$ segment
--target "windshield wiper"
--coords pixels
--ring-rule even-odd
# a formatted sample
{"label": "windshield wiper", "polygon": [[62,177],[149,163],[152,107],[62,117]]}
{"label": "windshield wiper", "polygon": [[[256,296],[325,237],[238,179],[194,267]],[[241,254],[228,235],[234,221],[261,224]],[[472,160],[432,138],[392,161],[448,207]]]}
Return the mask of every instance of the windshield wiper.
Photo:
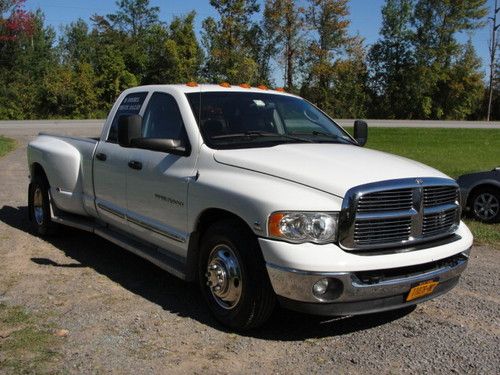
{"label": "windshield wiper", "polygon": [[298,133],[291,133],[294,135],[308,135],[319,136],[323,136],[337,140],[347,141],[347,142],[351,144],[355,144],[351,139],[347,137],[320,131],[314,130],[309,133],[304,132]]}
{"label": "windshield wiper", "polygon": [[314,143],[311,139],[302,138],[287,134],[282,134],[269,132],[259,131],[246,131],[248,132],[238,133],[226,134],[214,136],[210,137],[210,138],[215,140],[219,139],[242,138],[249,138],[266,137],[279,138],[283,138],[296,141],[303,142]]}

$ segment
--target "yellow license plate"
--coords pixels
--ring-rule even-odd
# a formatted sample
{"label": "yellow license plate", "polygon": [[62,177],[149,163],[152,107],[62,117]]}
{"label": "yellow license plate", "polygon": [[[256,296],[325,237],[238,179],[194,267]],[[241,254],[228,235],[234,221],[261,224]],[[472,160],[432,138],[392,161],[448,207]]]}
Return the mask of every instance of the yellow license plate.
{"label": "yellow license plate", "polygon": [[430,280],[432,281],[427,281],[420,284],[412,288],[409,293],[406,299],[407,302],[410,301],[426,296],[432,293],[437,285],[439,284],[439,282]]}

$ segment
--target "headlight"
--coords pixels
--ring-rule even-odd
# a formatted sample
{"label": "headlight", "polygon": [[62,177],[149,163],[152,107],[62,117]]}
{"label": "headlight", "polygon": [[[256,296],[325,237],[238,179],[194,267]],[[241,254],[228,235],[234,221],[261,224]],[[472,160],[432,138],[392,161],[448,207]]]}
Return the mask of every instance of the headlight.
{"label": "headlight", "polygon": [[307,242],[326,243],[335,241],[337,236],[338,220],[338,213],[302,212],[276,212],[270,215],[268,222],[268,235],[272,237],[298,243]]}

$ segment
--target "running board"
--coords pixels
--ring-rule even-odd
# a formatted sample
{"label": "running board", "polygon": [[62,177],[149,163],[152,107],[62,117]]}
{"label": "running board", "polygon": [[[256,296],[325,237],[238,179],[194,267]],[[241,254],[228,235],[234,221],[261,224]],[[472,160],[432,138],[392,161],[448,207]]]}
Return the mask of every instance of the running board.
{"label": "running board", "polygon": [[186,265],[179,259],[177,259],[172,256],[165,254],[167,251],[135,240],[108,228],[95,228],[94,233],[111,242],[145,259],[177,277],[185,281],[186,277],[184,270]]}
{"label": "running board", "polygon": [[167,250],[135,239],[127,235],[112,229],[105,225],[101,225],[93,220],[77,215],[66,213],[58,210],[58,216],[55,216],[51,208],[51,219],[56,223],[93,233],[145,259],[166,271],[183,280],[187,280],[185,271],[186,267],[185,262],[182,258],[173,254]]}

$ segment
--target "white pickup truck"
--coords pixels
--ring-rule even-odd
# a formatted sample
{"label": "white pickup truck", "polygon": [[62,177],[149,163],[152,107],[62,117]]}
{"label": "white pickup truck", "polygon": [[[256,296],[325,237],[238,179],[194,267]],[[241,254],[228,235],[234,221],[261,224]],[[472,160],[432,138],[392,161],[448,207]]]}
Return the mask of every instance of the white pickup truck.
{"label": "white pickup truck", "polygon": [[454,180],[436,170],[414,161],[365,148],[367,129],[366,122],[356,121],[353,138],[319,109],[297,96],[261,87],[189,84],[146,86],[126,90],[118,99],[105,123],[99,140],[42,134],[28,145],[28,160],[30,173],[29,212],[36,231],[41,235],[51,234],[61,224],[87,230],[113,242],[185,280],[198,282],[211,311],[220,322],[235,329],[247,329],[261,325],[270,315],[276,303],[293,310],[328,316],[363,314],[407,307],[446,293],[456,285],[467,264],[473,237],[461,220],[458,187]]}

